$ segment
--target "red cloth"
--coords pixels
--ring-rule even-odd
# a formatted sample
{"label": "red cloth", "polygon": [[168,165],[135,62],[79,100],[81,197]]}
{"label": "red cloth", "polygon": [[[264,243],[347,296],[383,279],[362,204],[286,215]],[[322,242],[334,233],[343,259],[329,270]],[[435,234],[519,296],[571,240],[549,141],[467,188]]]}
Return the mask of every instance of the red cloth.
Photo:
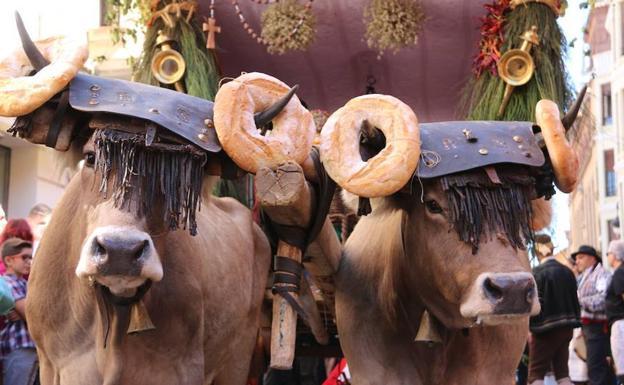
{"label": "red cloth", "polygon": [[346,360],[343,357],[339,362],[332,370],[329,374],[328,377],[322,385],[342,385],[349,384],[348,380],[350,380],[350,376],[348,374],[348,368]]}

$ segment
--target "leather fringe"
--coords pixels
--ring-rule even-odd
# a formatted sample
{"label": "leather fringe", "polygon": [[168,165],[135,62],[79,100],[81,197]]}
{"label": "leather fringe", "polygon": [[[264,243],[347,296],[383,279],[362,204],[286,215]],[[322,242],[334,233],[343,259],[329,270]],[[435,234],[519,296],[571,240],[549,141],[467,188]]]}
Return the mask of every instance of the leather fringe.
{"label": "leather fringe", "polygon": [[[164,206],[164,219],[172,231],[180,227],[188,229],[192,236],[197,233],[196,212],[200,206],[203,175],[203,168],[206,162],[206,155],[184,150],[184,146],[145,146],[145,135],[130,134],[113,130],[102,129],[95,132],[95,168],[102,176],[100,191],[105,193],[109,192],[109,182],[112,182],[112,197],[117,207],[137,208],[141,216],[151,213],[156,203],[161,201]],[[132,195],[142,197],[137,205],[129,205]]]}
{"label": "leather fringe", "polygon": [[485,233],[491,240],[492,235],[503,233],[513,248],[525,249],[525,244],[534,239],[534,235],[531,226],[532,210],[531,206],[533,178],[528,176],[511,176],[500,173],[501,184],[494,184],[483,171],[474,173],[450,175],[441,178],[442,188],[446,192],[449,205],[450,220],[459,235],[461,240],[472,245],[473,254],[477,252],[479,243]]}

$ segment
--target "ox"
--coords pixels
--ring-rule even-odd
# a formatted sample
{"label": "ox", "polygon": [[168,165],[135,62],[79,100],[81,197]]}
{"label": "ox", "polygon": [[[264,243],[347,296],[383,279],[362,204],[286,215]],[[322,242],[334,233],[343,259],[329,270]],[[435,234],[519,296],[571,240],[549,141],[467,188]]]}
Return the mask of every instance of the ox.
{"label": "ox", "polygon": [[[201,184],[207,154],[146,119],[126,119],[109,112],[145,100],[154,104],[138,106],[158,118],[157,122],[167,125],[166,118],[180,117],[173,125],[183,127],[188,119],[200,119],[200,128],[212,112],[211,103],[166,90],[75,74],[87,55],[80,46],[66,47],[52,40],[36,45],[21,31],[25,49],[2,61],[2,75],[12,71],[16,78],[4,77],[0,113],[7,116],[19,116],[13,129],[28,140],[68,150],[69,155],[83,158],[82,166],[67,186],[39,247],[30,277],[26,311],[30,333],[37,344],[42,385],[127,384],[245,384],[257,335],[260,310],[269,267],[270,249],[267,239],[254,222],[249,211],[234,200],[211,197],[210,181]],[[213,131],[203,129],[199,138],[218,151]],[[206,108],[197,116],[183,114],[197,103]],[[264,119],[271,120],[284,103],[264,114]],[[97,126],[92,112],[99,108],[104,114]],[[23,76],[33,69],[40,70],[32,77]],[[168,116],[168,106],[174,106],[174,113]],[[68,93],[71,106],[63,105]],[[116,102],[104,108],[106,100]],[[188,234],[198,228],[197,236]]]}
{"label": "ox", "polygon": [[[540,308],[524,245],[532,239],[531,221],[548,223],[550,210],[539,196],[552,194],[537,187],[538,182],[552,190],[552,170],[544,172],[544,156],[533,134],[531,123],[505,122],[451,122],[420,125],[420,135],[416,118],[408,107],[392,97],[376,95],[356,98],[330,117],[322,132],[321,155],[328,172],[345,189],[357,195],[372,197],[372,214],[361,218],[346,243],[336,280],[336,317],[342,347],[355,383],[361,385],[394,384],[510,384],[527,339],[529,314],[538,314]],[[555,131],[559,140],[564,133],[555,104],[543,100],[538,107],[538,119],[551,156],[555,151],[550,145]],[[359,181],[374,174],[381,190],[396,182],[399,190],[381,197],[369,189],[374,182]],[[571,190],[573,177],[554,167],[559,188]],[[575,173],[575,157],[565,142],[560,149],[571,162],[565,167]],[[359,204],[348,192],[344,197],[352,207]],[[416,151],[415,155],[397,154],[397,147],[404,151]],[[365,138],[357,149],[359,130]],[[413,159],[420,162],[415,173]],[[402,172],[408,179],[396,180]],[[399,161],[388,166],[393,157]],[[376,171],[370,165],[386,169]]]}

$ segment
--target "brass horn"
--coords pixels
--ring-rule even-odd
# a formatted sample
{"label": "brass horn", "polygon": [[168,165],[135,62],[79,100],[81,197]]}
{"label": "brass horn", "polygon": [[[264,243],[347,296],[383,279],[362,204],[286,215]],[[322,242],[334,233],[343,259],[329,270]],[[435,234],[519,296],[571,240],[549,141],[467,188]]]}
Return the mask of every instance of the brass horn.
{"label": "brass horn", "polygon": [[504,95],[498,113],[499,118],[502,116],[511,96],[514,87],[520,86],[526,84],[532,77],[535,69],[535,65],[533,59],[530,54],[531,47],[534,45],[539,45],[539,39],[536,26],[533,26],[520,37],[524,41],[519,49],[512,49],[504,53],[501,57],[498,63],[498,72],[500,77],[506,84]]}
{"label": "brass horn", "polygon": [[533,74],[535,66],[531,55],[527,52],[521,49],[513,49],[506,52],[500,59],[498,64],[500,77],[508,84],[515,87],[526,84],[531,78]]}
{"label": "brass horn", "polygon": [[151,69],[154,77],[161,83],[169,85],[173,84],[176,90],[180,92],[185,92],[184,87],[181,80],[184,75],[186,67],[185,60],[179,52],[172,48],[173,39],[159,31],[159,35],[156,42],[156,47],[160,46],[161,50],[157,53],[154,56],[151,63]]}

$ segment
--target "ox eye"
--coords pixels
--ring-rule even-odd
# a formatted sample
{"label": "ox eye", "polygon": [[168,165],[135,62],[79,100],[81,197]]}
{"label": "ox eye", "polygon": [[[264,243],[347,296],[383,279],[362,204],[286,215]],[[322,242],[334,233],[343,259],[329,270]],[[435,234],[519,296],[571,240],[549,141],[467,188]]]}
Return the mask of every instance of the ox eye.
{"label": "ox eye", "polygon": [[95,163],[95,153],[93,152],[86,152],[84,155],[85,165],[88,167],[93,167]]}
{"label": "ox eye", "polygon": [[443,210],[441,206],[434,200],[428,200],[424,202],[424,203],[428,211],[435,214],[439,214],[443,212]]}

